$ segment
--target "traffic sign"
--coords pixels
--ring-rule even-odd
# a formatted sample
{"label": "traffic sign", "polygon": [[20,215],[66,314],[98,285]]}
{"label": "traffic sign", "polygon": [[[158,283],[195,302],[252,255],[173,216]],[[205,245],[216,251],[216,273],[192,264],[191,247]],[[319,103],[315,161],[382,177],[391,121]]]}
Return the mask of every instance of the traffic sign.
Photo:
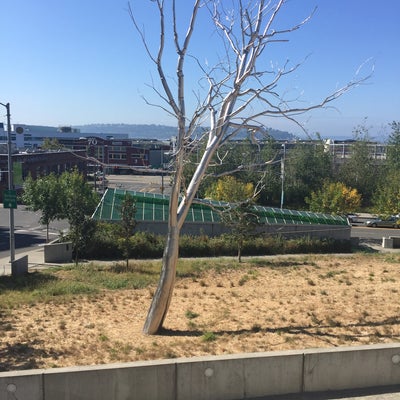
{"label": "traffic sign", "polygon": [[17,195],[15,190],[5,190],[3,193],[3,206],[4,208],[15,209],[17,208]]}

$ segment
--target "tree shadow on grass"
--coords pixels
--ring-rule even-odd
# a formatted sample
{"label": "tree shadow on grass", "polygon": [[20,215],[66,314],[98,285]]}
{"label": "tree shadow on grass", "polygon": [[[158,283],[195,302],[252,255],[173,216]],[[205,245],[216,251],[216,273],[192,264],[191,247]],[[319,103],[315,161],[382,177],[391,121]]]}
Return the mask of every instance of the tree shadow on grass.
{"label": "tree shadow on grass", "polygon": [[[325,342],[332,346],[337,346],[336,340],[345,338],[349,342],[354,342],[358,341],[362,338],[367,338],[373,336],[377,338],[390,339],[397,338],[399,335],[385,334],[376,332],[372,333],[364,333],[364,334],[352,332],[351,329],[362,328],[367,328],[400,325],[400,318],[396,316],[376,321],[364,321],[356,323],[346,324],[335,323],[323,324],[316,324],[301,326],[290,325],[271,328],[269,327],[263,327],[257,324],[249,329],[225,330],[211,330],[216,337],[225,335],[234,336],[246,335],[258,333],[287,334],[294,335],[305,335],[316,338]],[[162,328],[158,334],[162,336],[195,337],[200,337],[204,335],[206,331],[197,329],[189,330],[180,330],[168,329]],[[344,334],[343,331],[335,333],[334,329],[348,329],[349,331]]]}
{"label": "tree shadow on grass", "polygon": [[53,350],[47,351],[41,348],[45,340],[34,339],[33,341],[24,343],[5,344],[4,348],[0,348],[0,372],[9,371],[33,369],[43,368],[43,364],[39,361],[42,359],[47,359],[51,358],[56,361],[58,357],[64,354]]}
{"label": "tree shadow on grass", "polygon": [[57,277],[51,274],[47,274],[42,272],[35,271],[23,275],[14,277],[6,275],[7,276],[0,276],[0,291],[23,290],[30,290],[34,289],[39,288],[45,284],[51,282],[57,281],[59,279]]}

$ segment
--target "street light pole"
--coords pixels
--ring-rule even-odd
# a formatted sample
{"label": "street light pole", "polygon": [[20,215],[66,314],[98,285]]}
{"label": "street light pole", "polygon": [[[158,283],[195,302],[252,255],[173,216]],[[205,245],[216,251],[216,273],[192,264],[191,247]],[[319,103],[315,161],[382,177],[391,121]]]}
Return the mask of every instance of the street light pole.
{"label": "street light pole", "polygon": [[283,155],[281,158],[281,196],[280,207],[282,210],[283,206],[284,200],[284,195],[285,167],[286,149],[286,145],[284,142],[282,145],[283,151]]}
{"label": "street light pole", "polygon": [[[6,108],[7,114],[7,126],[8,144],[7,149],[8,147],[8,190],[14,190],[13,179],[13,170],[12,159],[11,136],[11,123],[10,104],[8,103],[6,104],[0,103],[0,105]],[[9,232],[10,254],[10,263],[12,264],[15,259],[15,246],[14,223],[14,210],[11,206],[9,209]]]}

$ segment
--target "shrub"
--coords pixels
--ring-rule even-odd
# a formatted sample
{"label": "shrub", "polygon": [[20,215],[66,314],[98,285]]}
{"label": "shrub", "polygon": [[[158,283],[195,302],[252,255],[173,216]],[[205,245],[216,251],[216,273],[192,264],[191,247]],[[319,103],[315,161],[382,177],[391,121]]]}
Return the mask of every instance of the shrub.
{"label": "shrub", "polygon": [[[328,253],[339,252],[346,253],[351,252],[351,240],[336,240],[327,238],[319,239],[306,236],[302,237],[287,239],[280,235],[257,235],[245,240],[243,244],[242,255],[248,256],[282,254],[309,253]],[[180,236],[180,247],[179,251],[181,257],[204,257],[237,256],[237,244],[234,236],[227,234],[216,237],[209,237],[203,234],[198,236],[184,235]],[[84,255],[87,259],[121,259],[123,254],[119,231],[120,227],[116,224],[106,223],[98,223],[96,231]],[[154,258],[162,258],[165,242],[165,237],[151,233],[137,231],[130,239],[131,258],[143,259]]]}
{"label": "shrub", "polygon": [[130,238],[131,244],[131,257],[141,259],[154,258],[158,258],[162,257],[164,247],[165,243],[165,239],[162,235],[157,235],[147,232],[137,232]]}
{"label": "shrub", "polygon": [[119,225],[110,223],[98,222],[96,228],[95,232],[90,242],[87,246],[85,250],[84,257],[91,259],[113,259],[121,257],[121,252],[119,248],[116,244],[119,236],[119,232],[120,228]]}

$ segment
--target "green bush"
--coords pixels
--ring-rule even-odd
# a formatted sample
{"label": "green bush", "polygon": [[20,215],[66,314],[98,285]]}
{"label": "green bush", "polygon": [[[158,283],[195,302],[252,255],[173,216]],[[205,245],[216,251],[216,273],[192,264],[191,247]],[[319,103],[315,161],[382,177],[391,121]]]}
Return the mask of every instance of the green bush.
{"label": "green bush", "polygon": [[97,222],[96,230],[92,239],[87,245],[85,250],[84,257],[90,259],[110,259],[121,258],[121,254],[119,247],[117,246],[117,242],[119,235],[120,229],[119,225],[115,224],[102,222]]}
{"label": "green bush", "polygon": [[204,235],[196,236],[182,235],[180,239],[180,244],[179,253],[181,257],[209,257],[211,253],[210,241],[211,243],[212,239]]}
{"label": "green bush", "polygon": [[[297,238],[287,239],[280,235],[258,235],[245,240],[243,244],[242,255],[247,256],[270,255],[276,254],[317,253],[351,252],[351,245],[350,240],[319,239],[306,236]],[[203,234],[198,236],[186,235],[181,235],[179,253],[181,257],[204,257],[237,256],[237,241],[234,236],[226,234],[213,238]],[[117,224],[105,223],[98,223],[95,234],[84,255],[87,259],[123,259],[123,252],[120,232],[120,228]],[[162,258],[166,237],[147,232],[137,232],[130,238],[131,244],[131,251],[130,258],[143,259]]]}
{"label": "green bush", "polygon": [[130,243],[131,253],[131,257],[139,259],[158,258],[162,257],[164,247],[165,243],[165,239],[162,235],[157,235],[147,232],[137,232],[130,238],[131,244]]}

